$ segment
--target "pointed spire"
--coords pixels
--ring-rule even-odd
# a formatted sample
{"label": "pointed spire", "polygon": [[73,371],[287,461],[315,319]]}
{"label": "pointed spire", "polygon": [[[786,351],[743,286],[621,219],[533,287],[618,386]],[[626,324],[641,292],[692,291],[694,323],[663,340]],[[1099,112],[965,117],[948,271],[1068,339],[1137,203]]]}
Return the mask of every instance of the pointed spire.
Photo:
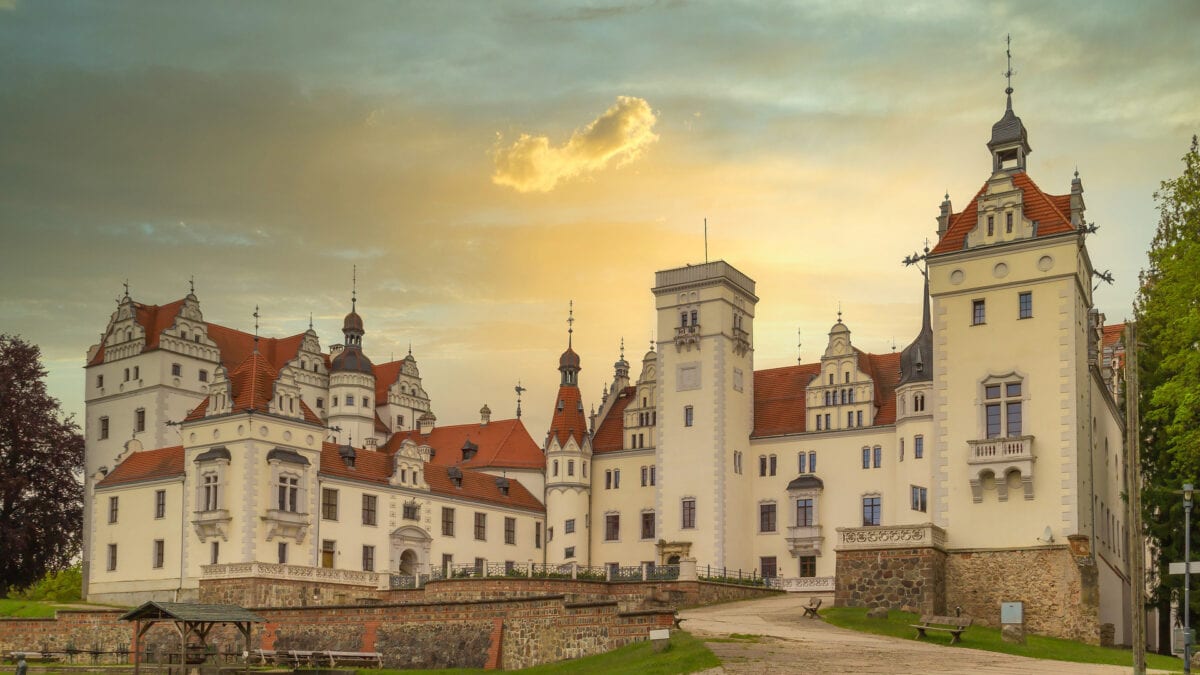
{"label": "pointed spire", "polygon": [[411,339],[408,344],[408,348],[407,355],[411,357],[412,355],[412,346]]}
{"label": "pointed spire", "polygon": [[1006,48],[1007,68],[1004,74],[1006,78],[1007,86],[1005,90],[1007,98],[1007,104],[1006,109],[1012,111],[1012,95],[1013,91],[1011,78],[1016,72],[1012,69],[1011,48],[1011,34],[1006,34]]}
{"label": "pointed spire", "polygon": [[572,348],[572,339],[574,318],[573,317],[573,299],[569,301],[569,317],[567,321],[569,326],[568,331],[568,348]]}
{"label": "pointed spire", "polygon": [[837,319],[837,323],[842,323],[842,313],[843,315],[841,301],[838,301]]}
{"label": "pointed spire", "polygon": [[357,267],[355,264],[352,268],[352,312],[356,312],[356,293],[357,271]]}
{"label": "pointed spire", "polygon": [[802,336],[800,327],[798,327],[797,332],[798,341],[797,346],[797,358],[798,364],[803,364],[802,355],[802,343],[801,338]]}
{"label": "pointed spire", "polygon": [[259,311],[259,307],[256,303],[254,314],[253,312],[254,324],[254,352],[258,353],[259,333],[259,320],[260,316]]}

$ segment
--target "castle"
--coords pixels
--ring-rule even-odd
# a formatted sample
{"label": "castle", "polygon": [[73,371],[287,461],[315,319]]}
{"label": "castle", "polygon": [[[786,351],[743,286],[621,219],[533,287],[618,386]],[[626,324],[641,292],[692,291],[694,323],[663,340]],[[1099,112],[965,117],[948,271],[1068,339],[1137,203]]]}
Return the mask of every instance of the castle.
{"label": "castle", "polygon": [[818,361],[767,370],[754,370],[756,287],[752,278],[723,260],[659,271],[654,288],[659,336],[634,375],[622,352],[598,409],[588,416],[580,389],[580,360],[570,342],[558,362],[559,382],[552,420],[540,449],[519,419],[493,421],[485,406],[477,422],[438,427],[414,357],[377,365],[366,355],[364,322],[353,305],[343,324],[343,343],[324,350],[314,330],[286,338],[261,338],[204,321],[196,295],[158,307],[123,297],[87,363],[87,486],[84,572],[89,599],[191,598],[205,575],[296,567],[362,580],[383,572],[413,576],[468,563],[479,569],[533,562],[554,566],[623,567],[693,563],[711,577],[735,570],[771,578],[778,587],[833,596],[839,604],[906,607],[939,612],[955,606],[994,624],[1002,601],[1021,600],[1031,630],[1096,642],[1129,643],[1128,535],[1120,494],[1129,488],[1123,419],[1117,405],[1121,326],[1105,326],[1093,303],[1082,185],[1077,173],[1066,195],[1045,193],[1025,171],[1031,144],[1009,103],[987,142],[992,168],[979,191],[956,213],[947,195],[937,218],[937,243],[913,262],[924,267],[921,332],[900,353],[870,354],[858,350],[840,312]]}

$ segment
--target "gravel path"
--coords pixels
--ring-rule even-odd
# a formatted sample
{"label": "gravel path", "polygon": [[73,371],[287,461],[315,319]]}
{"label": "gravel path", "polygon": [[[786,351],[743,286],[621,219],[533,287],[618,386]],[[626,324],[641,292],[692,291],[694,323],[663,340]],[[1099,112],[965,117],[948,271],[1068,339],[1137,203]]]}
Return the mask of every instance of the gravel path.
{"label": "gravel path", "polygon": [[832,626],[822,620],[804,619],[802,607],[807,600],[790,594],[780,597],[719,605],[682,611],[683,628],[702,639],[739,633],[765,636],[758,642],[708,642],[707,646],[722,660],[724,673],[975,673],[1028,675],[1113,675],[1133,672],[1131,667],[1074,663],[1037,659],[971,649],[951,649],[931,643],[862,633]]}

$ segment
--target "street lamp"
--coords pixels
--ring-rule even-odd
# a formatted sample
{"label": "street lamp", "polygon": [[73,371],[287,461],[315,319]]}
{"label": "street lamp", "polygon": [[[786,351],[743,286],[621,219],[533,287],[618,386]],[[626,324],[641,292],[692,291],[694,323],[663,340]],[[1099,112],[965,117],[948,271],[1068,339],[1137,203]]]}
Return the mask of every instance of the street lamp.
{"label": "street lamp", "polygon": [[1191,673],[1191,649],[1192,639],[1190,629],[1190,541],[1190,514],[1192,509],[1193,483],[1184,483],[1183,488],[1183,501],[1185,516],[1185,554],[1184,558],[1185,570],[1184,605],[1183,609],[1184,619],[1184,667],[1183,671],[1186,675]]}

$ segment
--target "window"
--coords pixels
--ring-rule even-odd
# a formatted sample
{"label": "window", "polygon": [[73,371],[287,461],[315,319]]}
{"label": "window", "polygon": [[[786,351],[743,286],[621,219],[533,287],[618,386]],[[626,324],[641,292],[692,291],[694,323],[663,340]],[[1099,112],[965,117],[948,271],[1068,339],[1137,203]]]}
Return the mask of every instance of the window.
{"label": "window", "polygon": [[831,405],[831,391],[827,390],[824,393],[824,401],[826,406]]}
{"label": "window", "polygon": [[337,408],[338,404],[338,397],[334,396],[332,400],[332,406]]}
{"label": "window", "polygon": [[362,402],[362,407],[366,408],[370,407],[369,401],[370,401],[369,397],[363,397]]}
{"label": "window", "polygon": [[901,461],[905,460],[904,459],[905,441],[904,437],[899,439],[898,460]]}
{"label": "window", "polygon": [[1005,214],[1006,216],[1006,233],[1012,233],[1013,229],[1013,213],[1009,212]]}
{"label": "window", "polygon": [[444,536],[454,536],[455,522],[455,509],[448,507],[442,507],[442,525],[441,529]]}
{"label": "window", "polygon": [[759,532],[764,533],[776,532],[776,504],[773,503],[759,504]]}
{"label": "window", "polygon": [[870,468],[870,447],[862,447],[862,468],[866,469]]}
{"label": "window", "polygon": [[817,463],[817,456],[816,451],[809,451],[809,473],[816,473]]}
{"label": "window", "polygon": [[774,578],[778,576],[777,569],[777,560],[775,556],[760,557],[760,567],[763,578]]}
{"label": "window", "polygon": [[219,554],[220,550],[219,541],[212,541],[210,547],[210,564],[214,565],[219,563]]}
{"label": "window", "polygon": [[742,474],[742,452],[738,451],[734,451],[733,456],[734,473],[738,474]]}
{"label": "window", "polygon": [[557,459],[553,461],[552,476],[559,476],[559,462]]}
{"label": "window", "polygon": [[612,489],[612,470],[605,470],[605,489]]}
{"label": "window", "polygon": [[799,559],[799,576],[809,578],[816,576],[816,556],[801,556]]}
{"label": "window", "polygon": [[364,494],[362,497],[362,523],[365,525],[377,525],[377,496]]}
{"label": "window", "polygon": [[1019,302],[1019,319],[1026,319],[1032,317],[1032,292],[1020,292],[1018,296]]}
{"label": "window", "polygon": [[109,497],[109,504],[108,521],[110,524],[118,522],[119,504],[119,497],[115,496]]}
{"label": "window", "polygon": [[605,541],[619,541],[620,519],[619,514],[609,514],[605,516]]}
{"label": "window", "polygon": [[564,559],[570,559],[575,557],[575,546],[564,547]]}
{"label": "window", "polygon": [[772,454],[769,458],[769,475],[773,476],[777,475],[777,456]]}
{"label": "window", "polygon": [[171,365],[171,372],[172,376],[176,377],[180,377],[182,374],[182,368],[181,364],[175,363]]}
{"label": "window", "polygon": [[574,533],[575,529],[575,519],[571,518],[573,519],[568,519],[564,522],[564,526],[563,530],[564,534],[569,534]]}
{"label": "window", "polygon": [[587,461],[583,461],[582,464],[582,476],[583,478],[587,478],[588,474],[588,465]]}
{"label": "window", "polygon": [[681,529],[694,529],[696,517],[696,503],[695,499],[682,499],[682,510]]}
{"label": "window", "polygon": [[104,388],[104,375],[100,374],[96,376],[96,388]]}
{"label": "window", "polygon": [[847,421],[846,425],[848,429],[849,428],[854,426],[854,411],[847,411]]}
{"label": "window", "polygon": [[645,466],[641,466],[641,486],[646,487],[649,483],[649,467]]}
{"label": "window", "polygon": [[285,475],[279,477],[278,492],[278,510],[283,511],[294,512],[298,512],[298,478],[294,476],[289,476]]}
{"label": "window", "polygon": [[541,548],[542,542],[542,523],[536,521],[535,526],[535,548]]}
{"label": "window", "polygon": [[620,485],[620,469],[615,469],[612,471],[613,475],[613,489],[619,489]]}
{"label": "window", "polygon": [[118,554],[117,544],[107,544],[107,571],[115,571],[117,567],[117,552]]}
{"label": "window", "polygon": [[806,460],[807,456],[805,452],[798,452],[798,470],[800,474],[807,473],[807,464]]}
{"label": "window", "polygon": [[759,457],[759,473],[760,477],[767,475],[767,458],[764,454]]}
{"label": "window", "polygon": [[863,497],[862,502],[863,517],[862,526],[876,526],[880,525],[881,507],[881,498],[877,496]]}
{"label": "window", "polygon": [[923,459],[923,436],[917,434],[914,439],[913,455],[914,459]]}
{"label": "window", "polygon": [[653,539],[655,536],[655,514],[652,512],[643,512],[641,515],[641,539]]}
{"label": "window", "polygon": [[165,518],[166,500],[166,490],[157,490],[155,493],[155,504],[154,511],[156,519],[160,519]]}
{"label": "window", "polygon": [[822,415],[818,414],[816,417],[816,420],[817,430],[823,430],[822,421]]}
{"label": "window", "polygon": [[124,381],[127,382],[130,380],[130,369],[125,367],[124,372]]}
{"label": "window", "polygon": [[989,384],[984,387],[986,430],[987,438],[999,438],[1003,429],[1005,437],[1019,437],[1022,432],[1022,383],[1018,381],[1001,384]]}
{"label": "window", "polygon": [[824,423],[826,430],[832,429],[831,422],[831,414],[827,412],[824,416]]}
{"label": "window", "polygon": [[375,567],[375,546],[371,545],[363,545],[362,550],[362,570],[368,572],[374,571]]}
{"label": "window", "polygon": [[685,328],[688,324],[688,315],[686,311],[680,312],[681,326]]}
{"label": "window", "polygon": [[138,409],[135,413],[135,425],[134,432],[145,432],[145,409]]}
{"label": "window", "polygon": [[812,527],[814,524],[814,500],[811,498],[796,499],[796,527]]}
{"label": "window", "polygon": [[329,488],[322,488],[322,518],[326,520],[332,520],[336,521],[338,518],[338,490]]}
{"label": "window", "polygon": [[[199,381],[204,382],[208,382],[208,371],[203,369],[198,371],[198,377]],[[319,404],[322,399],[318,399]]]}
{"label": "window", "polygon": [[136,380],[140,380],[140,367],[138,366],[134,366],[133,369],[133,379]]}
{"label": "window", "polygon": [[684,411],[684,422],[686,427],[690,427],[693,426],[693,406],[685,406]]}
{"label": "window", "polygon": [[911,500],[911,510],[922,512],[927,512],[927,488],[916,486],[910,486]]}
{"label": "window", "polygon": [[103,440],[109,437],[109,417],[101,417],[99,420],[100,427],[99,434],[99,439]]}
{"label": "window", "polygon": [[690,314],[691,316],[691,324],[694,326],[698,326],[698,310],[691,310]]}
{"label": "window", "polygon": [[287,564],[288,560],[288,545],[284,542],[279,542],[277,548],[277,560],[279,565]]}
{"label": "window", "polygon": [[923,393],[916,393],[913,398],[913,412],[923,412],[925,409],[925,397]]}
{"label": "window", "polygon": [[992,237],[994,234],[994,215],[987,215],[987,236]]}
{"label": "window", "polygon": [[881,446],[874,446],[873,451],[873,464],[874,468],[880,468],[881,466],[882,455]]}
{"label": "window", "polygon": [[575,464],[574,460],[567,460],[567,476],[575,476]]}
{"label": "window", "polygon": [[345,395],[345,406],[355,406],[355,400],[353,395]]}
{"label": "window", "polygon": [[481,541],[486,541],[486,520],[487,514],[482,512],[475,512],[474,517],[474,539]]}
{"label": "window", "polygon": [[332,540],[322,540],[320,554],[320,566],[324,568],[334,568],[334,559],[336,551],[336,542]]}
{"label": "window", "polygon": [[402,517],[406,520],[419,520],[419,505],[416,503],[405,503],[402,508]]}
{"label": "window", "polygon": [[855,426],[862,426],[863,423],[862,418],[862,411],[856,411],[856,421]]}
{"label": "window", "polygon": [[973,312],[972,317],[972,325],[980,325],[985,323],[985,301],[981,299],[979,300],[973,300],[972,303]]}
{"label": "window", "polygon": [[505,519],[504,534],[505,544],[510,544],[515,545],[516,541],[516,519],[513,517],[506,517]]}
{"label": "window", "polygon": [[219,494],[218,473],[210,472],[204,474],[202,480],[202,488],[201,495],[203,511],[210,511],[217,510],[219,506],[218,498]]}
{"label": "window", "polygon": [[165,542],[161,539],[156,539],[153,543],[152,568],[156,569],[160,569],[164,567],[165,549]]}

